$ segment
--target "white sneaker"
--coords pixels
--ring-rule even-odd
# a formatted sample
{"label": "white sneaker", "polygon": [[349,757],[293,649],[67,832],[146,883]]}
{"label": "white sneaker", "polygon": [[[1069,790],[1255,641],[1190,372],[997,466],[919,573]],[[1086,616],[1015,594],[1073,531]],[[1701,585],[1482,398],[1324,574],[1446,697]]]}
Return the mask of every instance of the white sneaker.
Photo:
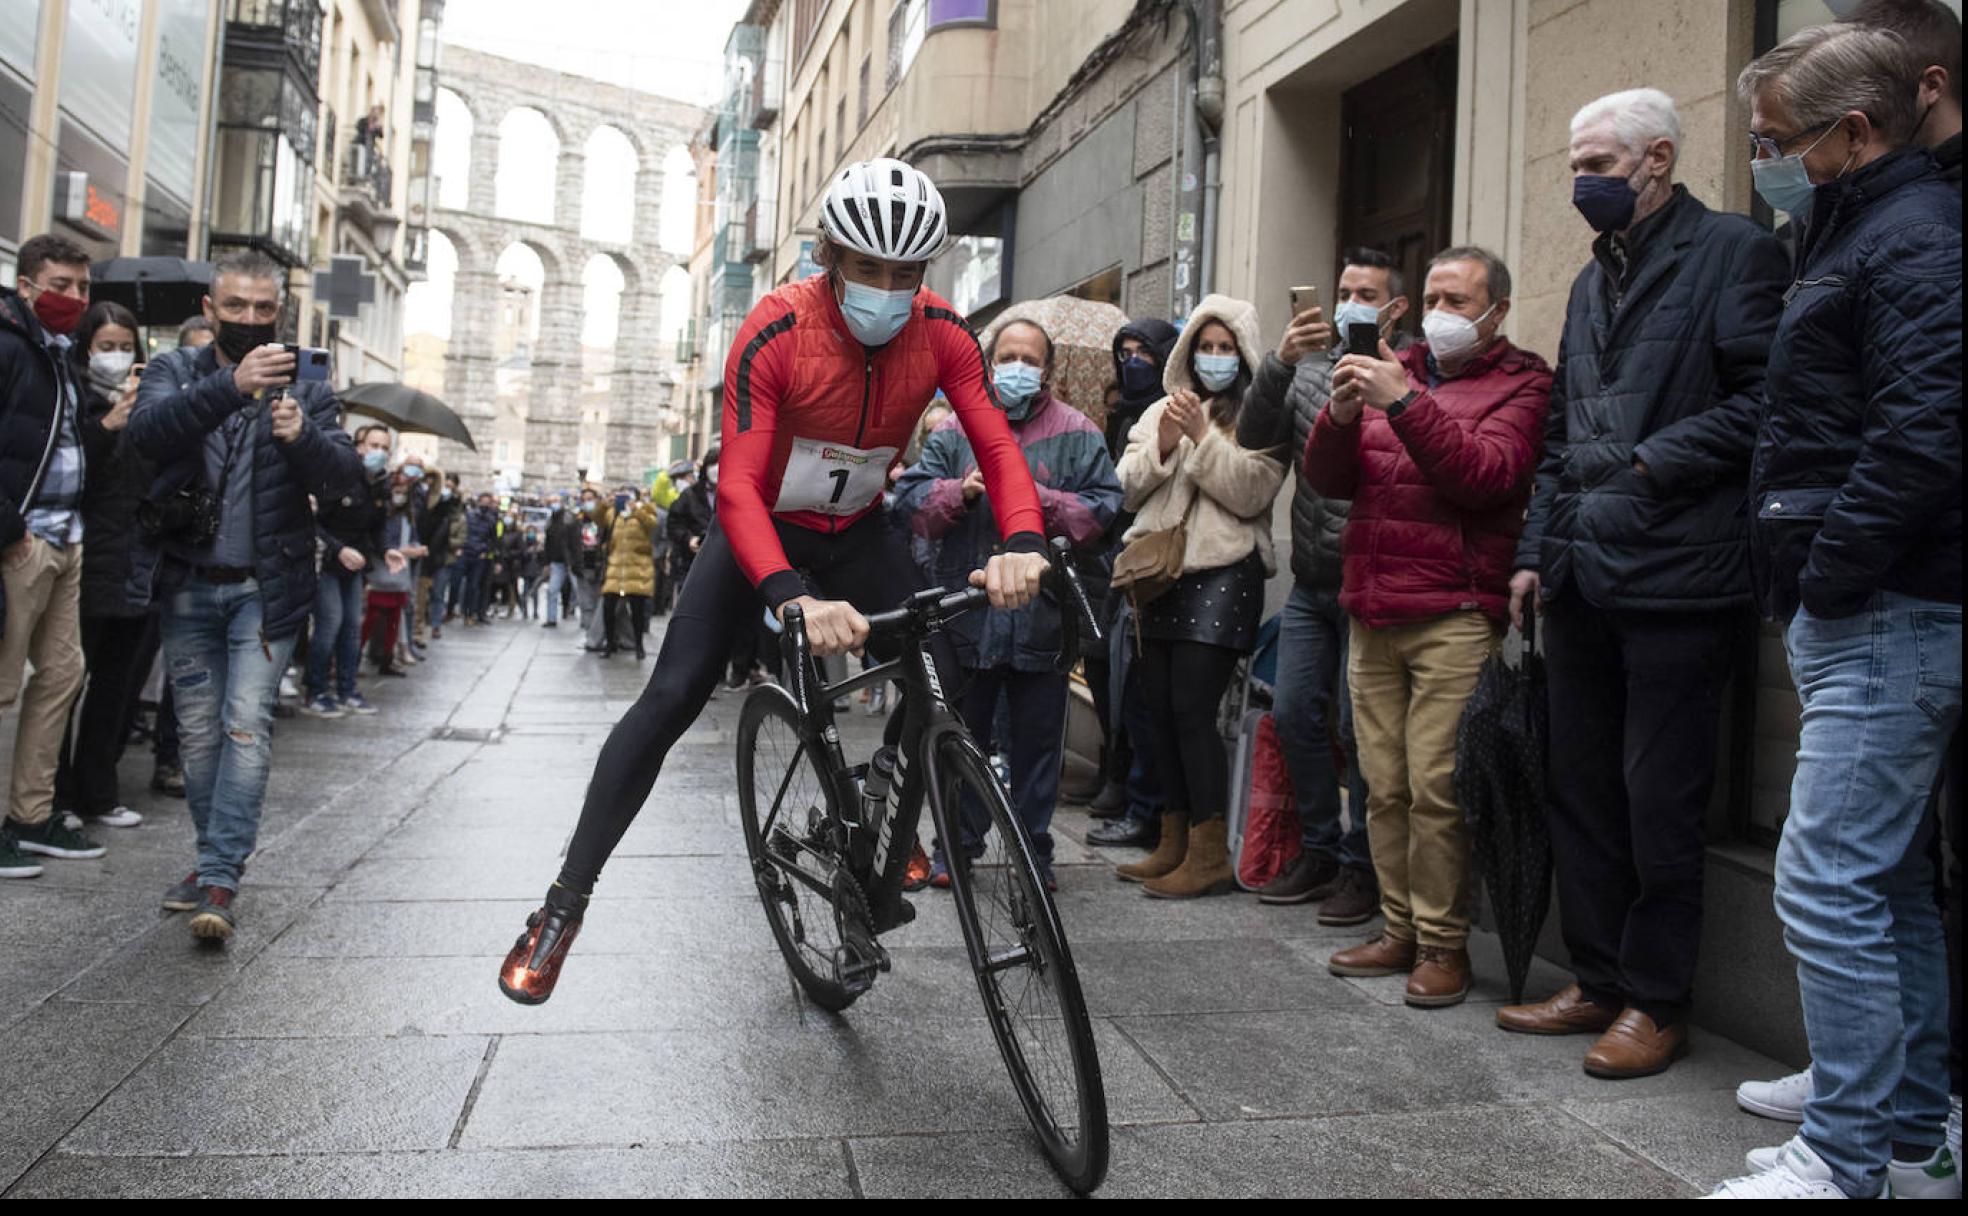
{"label": "white sneaker", "polygon": [[109,813],[90,817],[93,822],[100,825],[112,827],[135,827],[143,822],[143,815],[126,806],[119,805]]}
{"label": "white sneaker", "polygon": [[300,691],[291,676],[283,673],[280,684],[278,695],[280,699],[287,699],[296,698],[300,695]]}
{"label": "white sneaker", "polygon": [[1805,1104],[1814,1093],[1809,1069],[1772,1081],[1745,1081],[1736,1090],[1736,1100],[1743,1110],[1767,1118],[1794,1123],[1802,1123]]}
{"label": "white sneaker", "polygon": [[1706,1198],[1713,1199],[1843,1199],[1848,1197],[1833,1183],[1831,1169],[1799,1136],[1793,1138],[1778,1150],[1774,1165],[1758,1172],[1723,1182]]}
{"label": "white sneaker", "polygon": [[1927,1160],[1920,1162],[1891,1161],[1888,1170],[1888,1191],[1895,1199],[1961,1199],[1962,1187],[1955,1159],[1947,1146],[1941,1146]]}

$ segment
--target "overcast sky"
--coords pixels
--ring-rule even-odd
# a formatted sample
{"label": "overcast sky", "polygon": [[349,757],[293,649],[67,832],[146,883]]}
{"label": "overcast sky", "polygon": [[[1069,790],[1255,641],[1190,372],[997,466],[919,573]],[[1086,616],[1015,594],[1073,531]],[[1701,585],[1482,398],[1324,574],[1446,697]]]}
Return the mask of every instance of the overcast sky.
{"label": "overcast sky", "polygon": [[721,89],[723,48],[731,28],[746,8],[746,0],[449,0],[444,10],[443,29],[445,40],[497,54],[700,104],[713,103]]}

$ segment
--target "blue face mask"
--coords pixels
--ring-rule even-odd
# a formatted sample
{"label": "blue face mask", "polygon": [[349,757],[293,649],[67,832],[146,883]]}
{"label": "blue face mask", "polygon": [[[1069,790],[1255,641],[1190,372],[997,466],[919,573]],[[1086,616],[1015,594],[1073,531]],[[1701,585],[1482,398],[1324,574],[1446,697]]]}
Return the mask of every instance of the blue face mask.
{"label": "blue face mask", "polygon": [[1014,421],[1021,421],[1030,414],[1040,387],[1041,370],[1023,362],[1012,361],[998,364],[994,367],[994,381],[998,397],[1008,417]]}
{"label": "blue face mask", "polygon": [[883,346],[897,335],[911,316],[915,291],[884,291],[842,278],[843,292],[840,302],[841,311],[850,330],[859,341],[868,346]]}
{"label": "blue face mask", "polygon": [[388,453],[380,450],[371,449],[366,451],[363,456],[363,462],[366,471],[371,474],[379,472],[387,465]]}
{"label": "blue face mask", "polygon": [[1223,390],[1234,382],[1242,366],[1240,357],[1234,354],[1224,355],[1198,354],[1193,360],[1197,376],[1205,388],[1214,393]]}
{"label": "blue face mask", "polygon": [[1832,126],[1802,152],[1777,158],[1752,160],[1751,166],[1754,189],[1772,207],[1795,217],[1807,215],[1810,210],[1817,186],[1811,182],[1802,158],[1837,127]]}
{"label": "blue face mask", "polygon": [[422,478],[424,474],[423,470],[420,466],[414,465],[405,465],[402,471],[405,477],[413,480],[417,480]]}
{"label": "blue face mask", "polygon": [[1152,360],[1137,355],[1126,359],[1120,365],[1120,381],[1123,392],[1136,397],[1153,389],[1159,383],[1159,371]]}

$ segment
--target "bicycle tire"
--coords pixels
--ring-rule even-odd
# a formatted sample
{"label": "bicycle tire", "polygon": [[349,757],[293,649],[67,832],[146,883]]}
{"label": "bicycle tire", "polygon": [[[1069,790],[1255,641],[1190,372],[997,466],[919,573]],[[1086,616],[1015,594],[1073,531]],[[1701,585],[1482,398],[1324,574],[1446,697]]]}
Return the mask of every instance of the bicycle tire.
{"label": "bicycle tire", "polygon": [[[818,970],[816,954],[840,946],[842,938],[833,901],[788,875],[779,857],[769,853],[766,826],[774,800],[793,813],[804,815],[808,822],[831,819],[836,795],[820,766],[803,743],[803,726],[797,706],[783,689],[769,685],[754,690],[743,704],[737,734],[737,774],[740,815],[755,882],[771,932],[794,979],[816,1005],[835,1013],[845,1009],[861,995],[838,981],[830,968]],[[824,924],[832,934],[832,946],[814,946],[808,932]],[[782,841],[783,823],[773,823],[773,838]],[[805,768],[804,780],[792,770]],[[761,792],[767,804],[761,809]]]}
{"label": "bicycle tire", "polygon": [[[950,736],[938,742],[933,803],[939,837],[951,862],[952,892],[967,951],[993,1033],[1022,1105],[1048,1159],[1063,1181],[1078,1194],[1090,1193],[1105,1179],[1110,1145],[1104,1089],[1090,1020],[1067,942],[1026,836],[979,747],[966,736]],[[988,839],[999,851],[973,863],[955,857],[959,817],[966,789],[977,798],[989,820]],[[1030,972],[1055,1006],[1049,1016],[1020,1017],[1034,984],[1029,980],[1015,989],[1001,979],[1014,970]],[[1001,965],[1014,956],[1007,942],[994,951],[993,931],[1000,923],[1018,933],[1022,950],[1035,965]],[[1056,1108],[1069,1088],[1073,1106],[1064,1119]],[[993,905],[989,916],[981,914],[980,904]]]}

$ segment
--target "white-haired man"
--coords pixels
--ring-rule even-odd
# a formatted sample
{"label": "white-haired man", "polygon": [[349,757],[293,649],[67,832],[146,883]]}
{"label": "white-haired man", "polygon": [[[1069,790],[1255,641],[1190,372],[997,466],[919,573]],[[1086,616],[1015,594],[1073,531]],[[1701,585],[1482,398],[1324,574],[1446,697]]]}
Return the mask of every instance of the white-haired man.
{"label": "white-haired man", "polygon": [[1644,87],[1601,97],[1572,119],[1570,149],[1575,206],[1598,235],[1570,296],[1537,483],[1512,582],[1513,614],[1542,611],[1550,688],[1550,814],[1564,934],[1577,982],[1546,1001],[1499,1010],[1499,1026],[1522,1033],[1600,1035],[1583,1059],[1586,1072],[1612,1080],[1662,1072],[1684,1051],[1702,913],[1705,814],[1714,780],[1724,689],[1748,619],[1750,593],[1744,501],[1767,356],[1788,276],[1779,242],[1743,216],[1712,212],[1673,179],[1682,130],[1671,97]]}

